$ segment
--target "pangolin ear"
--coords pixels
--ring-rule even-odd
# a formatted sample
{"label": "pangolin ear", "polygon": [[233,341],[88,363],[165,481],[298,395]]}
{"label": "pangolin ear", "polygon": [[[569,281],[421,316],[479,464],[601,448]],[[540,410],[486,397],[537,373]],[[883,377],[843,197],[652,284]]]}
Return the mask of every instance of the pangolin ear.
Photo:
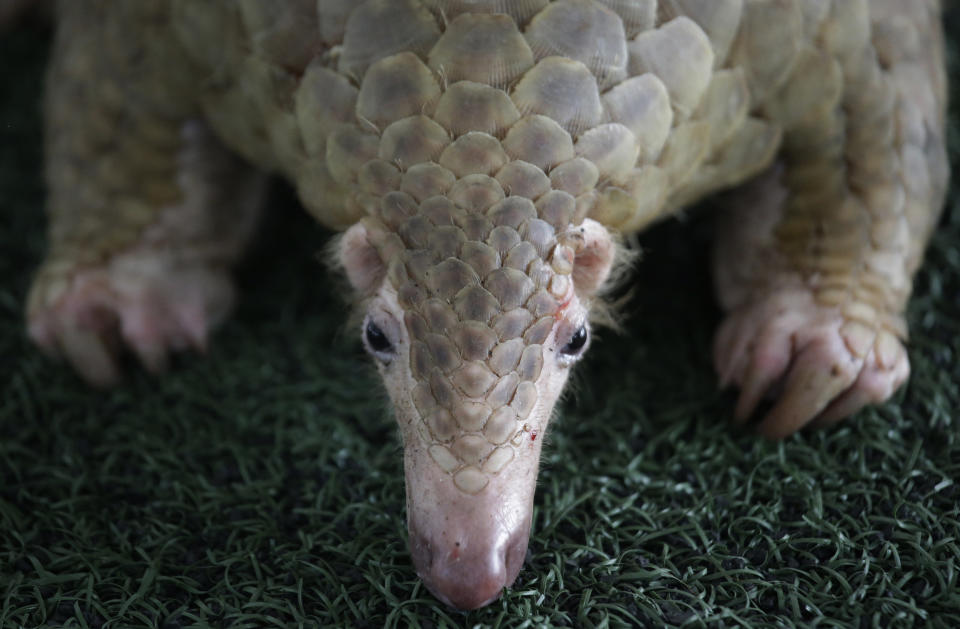
{"label": "pangolin ear", "polygon": [[573,270],[573,276],[576,292],[582,297],[588,297],[593,295],[602,288],[609,277],[617,250],[617,246],[608,230],[595,220],[587,218],[583,220],[580,227],[583,238],[582,247],[576,252]]}
{"label": "pangolin ear", "polygon": [[361,221],[349,228],[340,238],[336,246],[336,254],[338,263],[343,269],[348,280],[358,295],[365,297],[370,295],[379,288],[386,274],[386,268],[377,250],[371,243],[368,237],[368,231]]}

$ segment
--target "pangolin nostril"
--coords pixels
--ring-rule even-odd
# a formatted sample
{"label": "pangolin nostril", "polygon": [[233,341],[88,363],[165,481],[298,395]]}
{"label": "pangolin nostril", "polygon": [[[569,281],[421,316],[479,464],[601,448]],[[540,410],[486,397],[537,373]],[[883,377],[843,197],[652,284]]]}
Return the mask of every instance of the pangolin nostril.
{"label": "pangolin nostril", "polygon": [[422,535],[411,529],[409,541],[411,556],[416,572],[421,576],[427,572],[427,570],[432,563],[432,552],[428,540]]}
{"label": "pangolin nostril", "polygon": [[508,542],[506,550],[505,564],[507,576],[507,584],[510,585],[514,582],[525,560],[528,546],[529,536],[525,530],[513,535]]}

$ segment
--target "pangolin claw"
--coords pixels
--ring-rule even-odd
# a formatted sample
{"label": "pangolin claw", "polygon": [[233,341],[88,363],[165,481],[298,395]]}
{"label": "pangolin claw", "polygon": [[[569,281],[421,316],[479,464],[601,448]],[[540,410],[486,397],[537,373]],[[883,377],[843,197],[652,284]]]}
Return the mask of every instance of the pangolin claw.
{"label": "pangolin claw", "polygon": [[855,345],[843,334],[848,322],[837,308],[819,306],[809,290],[779,291],[734,311],[722,325],[715,343],[716,369],[742,388],[733,418],[740,425],[752,417],[762,399],[776,391],[777,400],[756,428],[759,433],[771,439],[781,439],[807,426],[829,425],[858,411],[865,406],[885,400],[905,381],[909,372],[909,363],[902,345],[889,331],[872,329],[858,322],[857,327],[864,333]]}

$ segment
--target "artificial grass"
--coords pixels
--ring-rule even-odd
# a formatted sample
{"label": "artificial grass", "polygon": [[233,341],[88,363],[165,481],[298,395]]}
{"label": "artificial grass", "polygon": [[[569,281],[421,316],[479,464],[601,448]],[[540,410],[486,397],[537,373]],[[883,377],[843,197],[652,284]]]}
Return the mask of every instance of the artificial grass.
{"label": "artificial grass", "polygon": [[[720,316],[711,298],[707,255],[711,219],[709,207],[641,237],[645,251],[623,335],[604,332],[578,373],[576,389],[548,434],[527,562],[513,587],[486,609],[463,615],[439,604],[416,579],[407,551],[400,447],[374,372],[344,320],[345,309],[313,255],[326,239],[279,189],[262,241],[238,274],[244,296],[235,317],[216,335],[208,357],[182,357],[164,379],[133,371],[122,387],[103,394],[85,387],[67,368],[42,358],[23,335],[22,305],[30,274],[43,252],[40,128],[37,100],[48,32],[26,24],[0,38],[0,200],[0,627],[80,627],[459,626],[960,626],[960,194],[954,191],[910,303],[912,379],[891,403],[864,412],[832,430],[801,434],[776,445],[729,428],[734,394],[717,392],[709,358],[711,334]],[[960,146],[953,126],[954,157]],[[948,28],[960,27],[954,12]]]}

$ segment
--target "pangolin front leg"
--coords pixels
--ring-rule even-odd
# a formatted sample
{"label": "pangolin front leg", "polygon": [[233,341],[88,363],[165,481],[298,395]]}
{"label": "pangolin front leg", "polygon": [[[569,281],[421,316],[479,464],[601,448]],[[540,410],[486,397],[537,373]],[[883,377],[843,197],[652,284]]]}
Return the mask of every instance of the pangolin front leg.
{"label": "pangolin front leg", "polygon": [[[87,381],[103,386],[119,378],[118,355],[121,345],[127,345],[150,371],[163,369],[170,351],[204,346],[207,331],[227,313],[234,291],[228,271],[252,228],[263,181],[241,161],[224,150],[203,123],[188,118],[192,114],[189,93],[167,80],[156,85],[157,63],[184,63],[171,39],[149,29],[136,35],[123,25],[132,18],[123,11],[97,11],[95,2],[83,9],[63,7],[54,63],[49,73],[47,102],[50,250],[35,279],[28,302],[28,333],[48,353],[66,358]],[[135,24],[163,24],[163,10],[141,7]],[[113,53],[102,55],[104,45]]]}
{"label": "pangolin front leg", "polygon": [[[716,336],[715,360],[722,384],[737,384],[742,391],[734,414],[738,422],[747,420],[763,397],[777,390],[777,401],[761,423],[760,432],[777,439],[810,424],[829,424],[890,396],[909,376],[904,308],[925,245],[941,207],[947,175],[943,128],[945,94],[937,41],[931,49],[922,49],[917,33],[938,33],[934,4],[921,2],[909,7],[871,2],[872,38],[829,54],[810,53],[794,84],[809,87],[816,83],[822,101],[794,120],[787,118],[780,163],[732,197],[730,211],[721,217],[716,250],[716,279],[720,302],[729,313]],[[800,98],[796,93],[772,100],[766,111],[786,111]]]}

